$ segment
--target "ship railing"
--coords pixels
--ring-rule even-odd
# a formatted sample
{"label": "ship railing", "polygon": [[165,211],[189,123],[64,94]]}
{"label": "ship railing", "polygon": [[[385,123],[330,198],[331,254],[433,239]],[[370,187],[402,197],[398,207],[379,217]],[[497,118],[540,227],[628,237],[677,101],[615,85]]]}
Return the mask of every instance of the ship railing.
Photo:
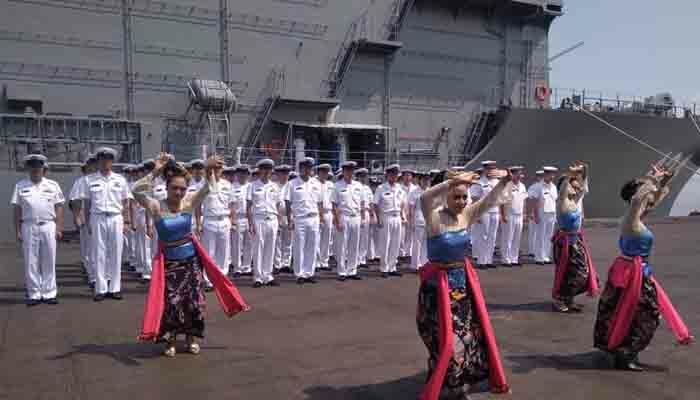
{"label": "ship railing", "polygon": [[580,107],[591,112],[612,112],[646,114],[660,117],[675,118],[687,118],[691,115],[698,116],[700,109],[695,102],[679,101],[660,102],[656,101],[655,96],[630,96],[617,93],[611,94],[601,91],[564,88],[552,88],[549,98],[549,109],[576,109]]}
{"label": "ship railing", "polygon": [[[383,174],[385,167],[391,164],[397,163],[403,168],[426,171],[432,169],[442,169],[455,166],[464,166],[470,159],[463,155],[455,155],[448,157],[446,165],[441,161],[441,153],[434,153],[431,149],[411,148],[404,148],[397,151],[347,151],[304,148],[303,153],[294,148],[274,148],[267,146],[248,148],[239,147],[236,151],[238,156],[232,154],[227,156],[234,164],[239,161],[248,164],[252,167],[260,160],[268,158],[273,160],[278,165],[285,164],[295,167],[300,156],[315,158],[316,164],[330,164],[335,171],[339,168],[341,163],[345,161],[354,161],[358,164],[358,168],[366,168],[373,174]],[[243,153],[246,158],[239,158]]]}

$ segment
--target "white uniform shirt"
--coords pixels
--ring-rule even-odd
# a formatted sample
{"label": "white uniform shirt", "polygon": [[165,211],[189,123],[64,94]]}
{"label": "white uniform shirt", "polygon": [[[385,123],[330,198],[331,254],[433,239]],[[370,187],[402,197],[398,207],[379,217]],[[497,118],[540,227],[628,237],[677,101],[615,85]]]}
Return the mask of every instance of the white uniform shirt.
{"label": "white uniform shirt", "polygon": [[289,201],[293,217],[300,217],[318,214],[318,205],[322,200],[322,189],[318,181],[310,178],[306,181],[302,180],[299,176],[290,181],[284,188],[282,196],[285,201]]}
{"label": "white uniform shirt", "polygon": [[316,178],[313,178],[321,188],[321,199],[322,207],[324,211],[328,211],[332,210],[332,197],[335,187],[334,183],[329,180],[322,182]]}
{"label": "white uniform shirt", "polygon": [[522,215],[524,211],[524,205],[525,201],[529,196],[528,192],[525,186],[521,181],[517,185],[513,184],[512,187],[512,200],[509,207],[507,209],[509,215]]}
{"label": "white uniform shirt", "polygon": [[373,202],[384,215],[389,214],[398,214],[401,212],[406,200],[406,194],[401,185],[396,183],[392,186],[387,183],[384,183],[378,187],[374,194]]}
{"label": "white uniform shirt", "polygon": [[278,215],[278,206],[282,199],[278,184],[270,180],[266,184],[261,180],[257,180],[249,184],[247,196],[247,200],[252,206],[252,215],[263,216]]}
{"label": "white uniform shirt", "polygon": [[250,184],[246,182],[245,184],[235,183],[232,186],[232,202],[234,205],[235,212],[238,218],[241,218],[245,216],[247,208],[247,196]]}
{"label": "white uniform shirt", "polygon": [[123,201],[133,198],[126,179],[122,176],[112,172],[106,176],[102,175],[99,171],[87,176],[81,188],[79,198],[90,201],[90,214],[107,213],[119,214],[123,211]]}
{"label": "white uniform shirt", "polygon": [[417,186],[408,196],[408,202],[409,206],[414,210],[414,222],[413,220],[415,226],[421,227],[426,225],[420,201],[420,199],[424,191],[421,187]]}
{"label": "white uniform shirt", "polygon": [[[477,201],[482,199],[488,195],[498,183],[498,180],[489,180],[486,176],[482,176],[476,183],[470,186],[469,192],[471,199],[475,199]],[[495,213],[499,212],[499,206],[494,206],[487,211],[490,213]]]}
{"label": "white uniform shirt", "polygon": [[230,182],[222,178],[217,181],[218,191],[213,193],[209,193],[205,198],[202,204],[202,214],[204,218],[209,217],[221,217],[230,215],[230,206],[232,202],[231,195],[231,186]]}
{"label": "white uniform shirt", "polygon": [[542,182],[537,189],[535,198],[542,200],[543,204],[541,210],[542,212],[547,213],[556,213],[556,204],[558,196],[558,192],[556,187],[553,182],[548,183]]}
{"label": "white uniform shirt", "polygon": [[206,180],[202,178],[199,182],[194,181],[196,180],[191,180],[187,189],[187,194],[195,193],[201,189],[206,183]]}
{"label": "white uniform shirt", "polygon": [[86,183],[85,182],[87,175],[83,175],[76,179],[69,193],[68,200],[71,201],[79,200],[80,198],[79,197],[82,186]]}
{"label": "white uniform shirt", "polygon": [[39,222],[54,221],[56,218],[55,209],[55,205],[64,203],[64,197],[60,187],[54,180],[43,178],[38,184],[34,184],[30,179],[23,179],[16,184],[14,190],[11,200],[11,204],[20,206],[22,211],[22,221],[30,221]]}
{"label": "white uniform shirt", "polygon": [[365,208],[369,210],[371,207],[374,195],[369,185],[366,185],[362,184],[363,190],[363,195],[364,193],[363,199],[365,206]]}
{"label": "white uniform shirt", "polygon": [[341,214],[347,216],[360,216],[364,202],[364,192],[363,185],[359,182],[354,180],[349,183],[342,179],[335,183],[335,186],[331,200],[333,204],[337,207]]}

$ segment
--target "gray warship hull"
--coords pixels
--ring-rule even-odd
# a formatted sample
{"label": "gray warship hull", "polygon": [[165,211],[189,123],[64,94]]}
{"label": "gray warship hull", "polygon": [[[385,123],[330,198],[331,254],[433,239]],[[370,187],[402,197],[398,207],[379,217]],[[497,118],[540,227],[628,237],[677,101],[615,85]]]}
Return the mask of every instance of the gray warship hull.
{"label": "gray warship hull", "polygon": [[[485,158],[526,164],[530,172],[544,163],[563,166],[574,158],[586,158],[594,164],[596,181],[587,202],[588,216],[618,216],[621,209],[616,193],[620,183],[644,168],[655,156],[581,114],[549,111],[551,98],[541,96],[540,89],[549,87],[548,37],[551,24],[563,11],[561,1],[507,0],[440,1],[410,0],[342,1],[338,0],[208,0],[188,1],[120,0],[0,0],[0,84],[3,90],[0,105],[0,164],[6,201],[15,179],[22,175],[18,162],[25,153],[39,149],[47,153],[55,167],[49,172],[68,192],[78,162],[100,143],[119,148],[121,163],[135,162],[164,149],[186,160],[216,150],[236,160],[252,162],[263,156],[290,163],[304,153],[335,164],[351,158],[379,173],[388,161],[421,168],[443,168]],[[700,139],[686,120],[627,113],[608,117],[666,153],[694,154]],[[226,113],[204,113],[193,109],[187,85],[193,78],[224,81],[236,97],[234,110]],[[509,105],[511,110],[496,121],[483,121],[484,114],[498,109],[499,105]],[[681,176],[675,181],[674,198],[689,176]],[[11,209],[4,208],[0,217],[9,222]]]}

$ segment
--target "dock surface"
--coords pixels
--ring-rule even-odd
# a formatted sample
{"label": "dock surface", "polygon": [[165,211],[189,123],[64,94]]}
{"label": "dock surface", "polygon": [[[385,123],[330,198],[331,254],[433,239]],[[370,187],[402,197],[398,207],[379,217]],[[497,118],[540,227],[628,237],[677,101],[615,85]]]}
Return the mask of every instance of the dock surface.
{"label": "dock surface", "polygon": [[[78,266],[78,246],[74,243],[59,247],[58,277],[60,305],[27,308],[24,303],[23,271],[19,249],[11,246],[1,247],[0,281],[0,399],[102,400],[119,399],[227,399],[392,400],[415,399],[425,379],[427,353],[417,334],[415,319],[417,276],[406,274],[401,278],[381,279],[375,271],[365,273],[365,280],[337,282],[332,274],[324,274],[318,285],[296,285],[291,276],[281,275],[282,287],[253,289],[249,277],[236,282],[253,311],[228,319],[223,315],[213,294],[209,294],[206,335],[200,356],[180,352],[173,360],[161,356],[163,345],[136,343],[147,288],[130,277],[125,283],[124,300],[95,303]],[[611,370],[605,356],[591,347],[596,304],[591,298],[578,297],[587,309],[580,315],[554,314],[549,305],[554,266],[526,265],[522,268],[478,271],[513,394],[497,397],[476,386],[471,398],[599,400],[642,399],[700,399],[700,347],[678,347],[663,321],[650,347],[639,356],[643,362],[657,366],[644,374]],[[700,324],[700,238],[700,217],[659,221],[651,227],[656,236],[653,259],[654,271],[691,330],[697,334]],[[617,229],[611,224],[599,224],[587,230],[587,237],[602,283],[617,252]]]}

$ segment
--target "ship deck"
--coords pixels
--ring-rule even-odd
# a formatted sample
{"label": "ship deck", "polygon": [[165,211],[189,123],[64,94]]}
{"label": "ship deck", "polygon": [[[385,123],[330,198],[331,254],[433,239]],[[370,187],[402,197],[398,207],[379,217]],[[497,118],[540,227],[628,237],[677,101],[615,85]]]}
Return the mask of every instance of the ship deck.
{"label": "ship deck", "polygon": [[[200,356],[180,354],[174,359],[162,358],[160,345],[136,343],[146,288],[133,280],[126,281],[125,300],[94,303],[77,267],[78,248],[75,243],[60,246],[58,273],[61,305],[42,305],[29,309],[24,306],[21,259],[18,249],[5,246],[0,252],[5,261],[0,271],[0,399],[189,399],[193,398],[350,400],[415,399],[425,378],[426,352],[416,332],[414,319],[417,278],[411,275],[384,281],[373,274],[362,282],[338,282],[326,274],[318,285],[300,287],[284,276],[281,288],[252,289],[248,279],[237,282],[253,311],[227,320],[210,294],[207,334]],[[561,315],[550,312],[549,296],[553,267],[528,265],[523,268],[479,271],[513,394],[505,397],[516,399],[695,399],[699,397],[700,353],[697,346],[678,348],[663,323],[650,347],[641,355],[642,361],[659,366],[653,372],[635,373],[610,370],[603,355],[592,349],[592,328],[595,316],[595,302],[582,298],[587,310],[582,315]],[[700,219],[661,220],[653,225],[657,240],[654,263],[657,276],[692,330],[698,331],[700,315],[696,310],[700,284],[698,271]],[[600,223],[587,229],[588,239],[602,280],[616,252],[616,229],[610,224]],[[476,388],[474,399],[497,398]]]}

